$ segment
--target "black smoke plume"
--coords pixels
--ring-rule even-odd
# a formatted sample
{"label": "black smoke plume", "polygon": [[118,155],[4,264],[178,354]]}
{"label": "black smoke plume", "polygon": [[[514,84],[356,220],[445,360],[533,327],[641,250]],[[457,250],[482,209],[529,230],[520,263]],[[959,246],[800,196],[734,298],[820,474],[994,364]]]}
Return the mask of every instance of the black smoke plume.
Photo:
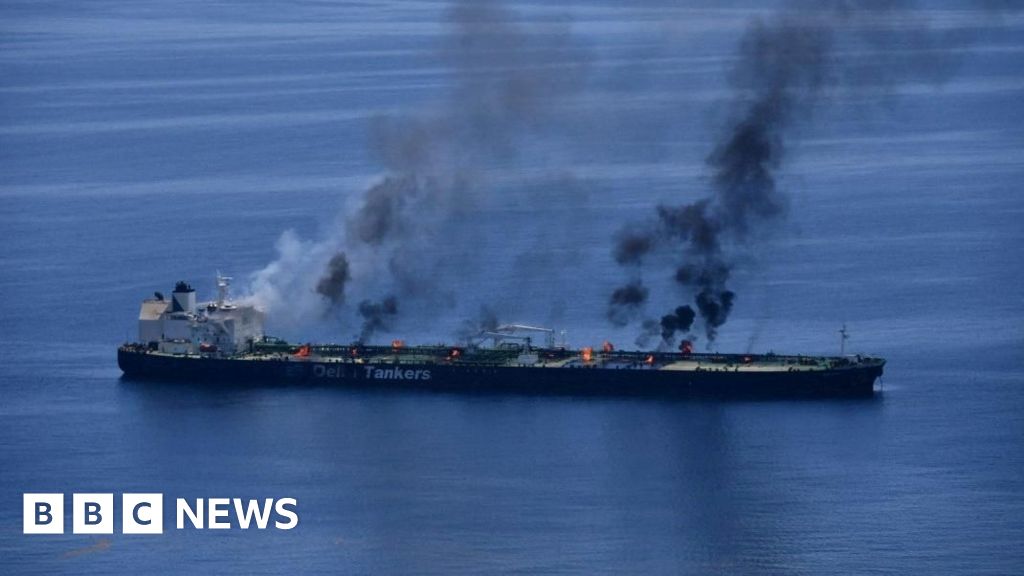
{"label": "black smoke plume", "polygon": [[374,246],[378,246],[401,231],[401,225],[404,217],[403,210],[405,206],[416,199],[419,189],[413,174],[399,176],[387,176],[366,191],[362,205],[354,217],[349,220],[347,231],[351,242]]}
{"label": "black smoke plume", "polygon": [[468,344],[475,342],[481,333],[496,330],[500,324],[499,318],[495,310],[486,305],[482,305],[478,313],[477,318],[464,320],[461,325],[457,333],[458,341]]}
{"label": "black smoke plume", "polygon": [[[776,178],[786,156],[788,142],[830,91],[844,82],[889,85],[894,74],[917,76],[927,80],[939,80],[945,67],[920,56],[938,43],[935,36],[910,9],[910,3],[897,0],[845,0],[810,6],[793,6],[769,19],[755,19],[741,38],[738,60],[730,78],[734,89],[732,113],[705,163],[710,173],[711,193],[686,204],[658,206],[655,218],[630,225],[616,234],[613,255],[618,264],[635,269],[643,264],[645,256],[657,250],[674,255],[680,263],[674,277],[682,292],[692,295],[710,345],[727,320],[737,295],[727,286],[738,253],[750,245],[752,236],[779,223],[787,213],[787,196],[778,188]],[[664,316],[662,337],[667,340],[678,331],[675,313]],[[608,317],[614,320],[622,318],[622,304],[612,297]],[[855,48],[866,47],[882,53],[877,58],[857,58]],[[641,340],[650,334],[650,321],[644,323]]]}
{"label": "black smoke plume", "polygon": [[491,187],[479,180],[489,167],[503,165],[516,156],[524,138],[550,130],[562,120],[553,111],[581,87],[587,56],[571,42],[567,26],[554,22],[535,27],[517,21],[499,2],[487,0],[462,0],[454,2],[446,15],[451,31],[439,55],[452,72],[453,83],[442,104],[415,115],[392,115],[375,119],[370,126],[370,148],[387,172],[359,197],[341,223],[342,232],[330,240],[332,257],[322,266],[315,289],[330,311],[345,304],[346,292],[365,290],[364,283],[394,294],[380,303],[365,301],[358,308],[365,321],[360,339],[366,339],[398,314],[397,300],[413,297],[452,301],[454,280],[436,272],[461,210],[480,199],[469,195],[489,193]]}
{"label": "black smoke plume", "polygon": [[654,245],[655,240],[651,234],[643,230],[635,230],[623,229],[618,235],[616,239],[614,251],[614,258],[618,264],[623,265],[640,264],[644,255],[651,251]]}
{"label": "black smoke plume", "polygon": [[719,327],[725,323],[733,304],[734,293],[726,288],[718,291],[706,290],[699,292],[695,299],[698,309],[706,325],[706,332],[709,339],[713,340]]}
{"label": "black smoke plume", "polygon": [[685,333],[689,330],[696,316],[694,311],[690,306],[686,305],[675,308],[675,312],[663,316],[660,322],[662,340],[667,343],[673,342],[676,332]]}
{"label": "black smoke plume", "polygon": [[633,319],[648,297],[649,291],[640,281],[635,281],[618,288],[611,294],[608,312],[608,318],[614,325],[623,326]]}
{"label": "black smoke plume", "polygon": [[323,275],[318,282],[315,291],[324,297],[334,304],[342,304],[344,301],[345,287],[350,278],[349,265],[347,257],[344,253],[339,252],[332,256],[327,265]]}
{"label": "black smoke plume", "polygon": [[[733,269],[725,249],[727,244],[742,243],[754,228],[772,223],[784,215],[788,202],[776,187],[775,176],[785,154],[784,137],[795,119],[794,111],[799,109],[808,114],[823,84],[831,55],[832,37],[830,28],[817,19],[785,18],[773,24],[755,23],[741,41],[739,64],[734,74],[741,96],[736,105],[738,113],[725,130],[706,162],[712,173],[713,195],[682,206],[662,206],[657,209],[660,238],[672,245],[684,262],[676,269],[675,280],[685,290],[696,294],[695,301],[708,341],[714,341],[719,327],[727,321],[736,294],[725,286]],[[672,335],[671,329],[662,333]]]}
{"label": "black smoke plume", "polygon": [[358,307],[359,314],[363,319],[363,323],[358,342],[363,343],[367,342],[376,332],[390,327],[390,322],[398,312],[398,304],[397,299],[393,296],[389,296],[378,302],[374,302],[370,300],[365,300],[361,301]]}
{"label": "black smoke plume", "polygon": [[[635,341],[636,346],[643,349],[650,347],[655,340],[661,338],[662,334],[662,329],[660,321],[648,318],[641,322],[641,330]],[[669,344],[663,339],[660,341],[664,344]]]}

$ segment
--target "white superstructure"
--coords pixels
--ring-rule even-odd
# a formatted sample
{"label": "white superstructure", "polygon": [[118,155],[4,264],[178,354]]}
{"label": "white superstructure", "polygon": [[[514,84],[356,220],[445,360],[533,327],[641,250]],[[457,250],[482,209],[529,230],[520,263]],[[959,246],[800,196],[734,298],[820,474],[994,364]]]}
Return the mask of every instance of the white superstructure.
{"label": "white superstructure", "polygon": [[231,354],[244,350],[254,341],[263,337],[264,313],[252,305],[236,304],[230,300],[228,293],[231,278],[217,275],[218,298],[214,301],[197,303],[195,290],[186,282],[178,282],[169,300],[157,292],[154,298],[144,300],[141,305],[139,319],[139,341],[164,353],[180,354],[216,353]]}

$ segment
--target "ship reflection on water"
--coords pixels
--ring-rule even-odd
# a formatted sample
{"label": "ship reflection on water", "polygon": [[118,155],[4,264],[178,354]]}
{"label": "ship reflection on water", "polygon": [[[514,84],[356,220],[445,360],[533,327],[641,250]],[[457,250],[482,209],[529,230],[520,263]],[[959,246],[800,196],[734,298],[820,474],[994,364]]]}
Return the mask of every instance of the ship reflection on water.
{"label": "ship reflection on water", "polygon": [[[124,457],[129,467],[145,471],[168,492],[257,495],[287,488],[298,499],[309,547],[322,557],[311,562],[314,566],[338,561],[357,570],[443,573],[494,564],[551,572],[578,566],[605,566],[612,572],[726,571],[767,565],[784,568],[829,520],[828,507],[842,503],[800,496],[831,491],[811,484],[831,483],[838,499],[865,494],[850,486],[844,466],[879,434],[874,425],[885,403],[876,401],[743,402],[536,398],[316,389],[222,389],[176,384],[132,382],[120,386],[119,403],[136,440]],[[189,471],[165,463],[191,459]],[[774,443],[772,436],[800,441]]]}

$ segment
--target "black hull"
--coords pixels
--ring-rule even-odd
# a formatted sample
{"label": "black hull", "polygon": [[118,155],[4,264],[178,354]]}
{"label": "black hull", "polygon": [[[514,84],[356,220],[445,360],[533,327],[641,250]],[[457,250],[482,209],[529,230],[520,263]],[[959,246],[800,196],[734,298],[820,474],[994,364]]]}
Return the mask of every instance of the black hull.
{"label": "black hull", "polygon": [[799,397],[868,397],[874,393],[874,381],[882,375],[882,365],[844,367],[835,369],[785,372],[686,371],[628,369],[474,366],[439,364],[367,364],[289,360],[222,359],[163,355],[122,349],[118,351],[118,364],[128,378],[234,385],[285,385],[330,386],[381,389],[415,389],[483,394],[498,393],[542,395],[671,397],[745,397],[768,398]]}

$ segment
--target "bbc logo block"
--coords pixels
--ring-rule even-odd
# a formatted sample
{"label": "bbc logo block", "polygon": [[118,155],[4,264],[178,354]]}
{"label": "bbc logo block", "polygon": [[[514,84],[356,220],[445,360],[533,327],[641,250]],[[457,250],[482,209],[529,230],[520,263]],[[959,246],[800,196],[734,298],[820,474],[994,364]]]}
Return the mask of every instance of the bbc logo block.
{"label": "bbc logo block", "polygon": [[64,534],[64,509],[63,494],[57,493],[25,493],[23,497],[23,534]]}
{"label": "bbc logo block", "polygon": [[126,494],[122,497],[122,534],[163,534],[163,495],[158,493],[136,494]]}
{"label": "bbc logo block", "polygon": [[[77,534],[114,534],[114,493],[74,493],[72,497],[72,533]],[[121,499],[121,533],[126,534],[163,534],[163,495],[159,493],[124,493]],[[23,534],[63,534],[65,530],[64,495],[59,493],[25,493],[23,497]]]}
{"label": "bbc logo block", "polygon": [[73,534],[113,534],[113,506],[114,498],[112,494],[85,493],[87,494],[74,493],[73,498],[72,516]]}

